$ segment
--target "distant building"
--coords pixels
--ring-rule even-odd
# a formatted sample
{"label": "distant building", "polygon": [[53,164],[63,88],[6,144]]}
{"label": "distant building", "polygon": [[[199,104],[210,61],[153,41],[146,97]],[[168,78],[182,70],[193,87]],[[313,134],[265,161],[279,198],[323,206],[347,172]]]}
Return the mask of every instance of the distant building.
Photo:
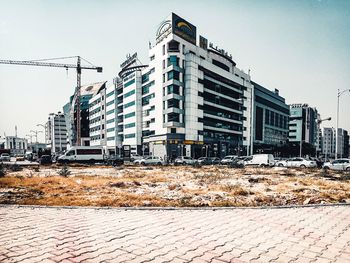
{"label": "distant building", "polygon": [[336,158],[335,154],[336,146],[336,142],[338,145],[338,157],[342,157],[346,158],[349,157],[349,136],[348,131],[341,128],[338,128],[338,138],[337,143],[335,139],[336,137],[336,129],[334,128],[325,128],[323,129],[322,140],[322,154],[327,158]]}
{"label": "distant building", "polygon": [[[100,82],[98,83],[81,86],[80,91],[80,106],[81,130],[80,128],[81,136],[81,140],[80,144],[84,146],[84,145],[88,146],[90,144],[89,129],[89,101],[99,90],[104,88],[106,82]],[[68,132],[68,142],[71,146],[76,145],[77,134],[76,133],[77,118],[76,105],[76,99],[74,95],[72,95],[69,102],[63,108],[64,113],[66,121]]]}
{"label": "distant building", "polygon": [[11,155],[24,154],[25,154],[28,144],[27,139],[14,136],[6,136],[5,139],[5,149],[9,149],[11,154]]}
{"label": "distant building", "polygon": [[252,81],[254,88],[254,137],[254,152],[274,151],[275,146],[280,146],[286,143],[288,139],[288,134],[289,130],[288,126],[289,122],[289,112],[290,114],[289,105],[285,104],[285,99],[279,95],[279,91],[276,88],[274,92]]}
{"label": "distant building", "polygon": [[[118,135],[118,123],[117,110],[118,105],[117,98],[116,85],[106,85],[101,89],[92,97],[89,102],[90,133],[90,145],[97,146],[105,146],[107,151],[111,154],[115,154],[117,151],[118,141],[117,143]],[[119,148],[121,148],[122,136],[119,136],[120,139],[119,144]],[[119,119],[119,125],[123,126],[121,119]]]}
{"label": "distant building", "polygon": [[344,141],[343,150],[344,148],[343,152],[343,156],[341,157],[350,157],[349,150],[349,134],[347,130],[343,130]]}
{"label": "distant building", "polygon": [[53,113],[49,114],[48,120],[45,126],[45,131],[46,141],[49,148],[51,148],[51,152],[53,153],[62,152],[66,150],[67,150],[67,133],[66,122],[64,114],[60,112],[59,111],[57,115]]}
{"label": "distant building", "polygon": [[319,130],[318,117],[317,109],[308,106],[308,104],[291,104],[290,107],[289,130],[289,141],[292,142],[300,143],[301,141],[310,145],[316,149],[318,143],[317,139]]}
{"label": "distant building", "polygon": [[335,129],[333,128],[328,128],[324,127],[323,129],[322,140],[322,153],[325,157],[326,158],[333,158],[335,154]]}

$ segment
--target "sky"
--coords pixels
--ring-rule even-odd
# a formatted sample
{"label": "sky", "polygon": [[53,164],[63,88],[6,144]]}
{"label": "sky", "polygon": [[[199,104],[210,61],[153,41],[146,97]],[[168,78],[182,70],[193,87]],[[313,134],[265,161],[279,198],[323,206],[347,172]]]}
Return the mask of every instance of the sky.
{"label": "sky", "polygon": [[[136,1],[132,0],[124,1],[106,0],[96,1],[80,0],[38,1],[0,0],[0,59],[21,60],[29,60],[73,56],[79,55],[96,65],[103,67],[103,74],[92,70],[82,70],[82,85],[106,80],[111,84],[127,54],[137,52],[142,63],[148,64],[148,42],[154,43],[156,31],[161,22],[173,11],[197,27],[197,40],[199,34],[205,36],[209,41],[231,53],[238,67],[246,72],[250,69],[252,80],[271,90],[278,89],[288,104],[297,103],[306,103],[316,108],[323,118],[332,117],[332,121],[323,122],[323,127],[336,127],[337,91],[350,89],[350,1],[325,0],[285,1],[212,1],[201,0],[197,1]],[[15,126],[18,126],[18,135],[23,137],[30,134],[30,130],[44,130],[36,124],[45,124],[49,113],[61,111],[63,106],[73,93],[76,81],[76,71],[59,68],[6,65],[0,64],[0,136],[15,134]],[[350,92],[346,92],[340,98],[339,126],[350,131]],[[75,60],[63,60],[55,62],[75,63]],[[39,134],[39,141],[44,141],[43,133]]]}

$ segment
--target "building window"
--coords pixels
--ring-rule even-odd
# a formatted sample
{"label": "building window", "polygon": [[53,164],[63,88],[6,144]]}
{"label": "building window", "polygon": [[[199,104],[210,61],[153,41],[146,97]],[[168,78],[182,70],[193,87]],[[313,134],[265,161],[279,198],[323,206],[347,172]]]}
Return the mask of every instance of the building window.
{"label": "building window", "polygon": [[148,105],[150,100],[151,99],[155,97],[155,94],[153,93],[151,94],[146,96],[142,98],[142,105]]}
{"label": "building window", "polygon": [[133,117],[135,116],[135,112],[132,112],[124,115],[124,119],[128,118]]}
{"label": "building window", "polygon": [[167,88],[168,94],[176,94],[180,95],[180,87],[177,85],[169,85]]}
{"label": "building window", "polygon": [[176,40],[171,40],[168,44],[168,51],[173,52],[179,52],[179,42],[175,41]]}
{"label": "building window", "polygon": [[114,90],[110,92],[106,95],[106,99],[107,98],[111,96],[114,95]]}
{"label": "building window", "polygon": [[134,101],[124,104],[124,108],[127,108],[132,106],[135,105],[135,101]]}
{"label": "building window", "polygon": [[177,99],[169,99],[168,102],[168,108],[179,108],[179,100]]}
{"label": "building window", "polygon": [[135,138],[135,133],[131,133],[133,134],[127,134],[123,137],[126,139],[131,138]]}
{"label": "building window", "polygon": [[134,94],[135,94],[135,89],[130,91],[126,93],[125,93],[123,97],[126,98]]}
{"label": "building window", "polygon": [[150,57],[150,61],[153,61],[155,59],[155,55],[153,55]]}
{"label": "building window", "polygon": [[165,55],[165,45],[163,45],[163,55]]}
{"label": "building window", "polygon": [[128,82],[124,84],[124,88],[125,88],[133,84],[134,82],[135,84],[135,79],[133,79]]}
{"label": "building window", "polygon": [[114,113],[114,109],[107,111],[106,114],[107,115]]}
{"label": "building window", "polygon": [[128,123],[130,124],[125,124],[124,128],[126,129],[129,128],[135,127],[135,123]]}
{"label": "building window", "polygon": [[168,80],[175,79],[175,80],[179,80],[180,78],[180,73],[178,71],[172,70],[173,71],[169,71],[168,74]]}
{"label": "building window", "polygon": [[155,84],[155,81],[151,81],[150,83],[142,87],[142,95],[149,93],[149,88]]}
{"label": "building window", "polygon": [[161,61],[163,62],[163,69],[165,69],[165,60]]}
{"label": "building window", "polygon": [[168,122],[179,122],[180,120],[179,114],[177,113],[169,113],[167,117],[168,117]]}
{"label": "building window", "polygon": [[175,66],[179,66],[179,58],[176,56],[171,56],[168,58],[167,65],[168,67],[172,65]]}
{"label": "building window", "polygon": [[171,128],[171,132],[172,134],[176,134],[176,128]]}

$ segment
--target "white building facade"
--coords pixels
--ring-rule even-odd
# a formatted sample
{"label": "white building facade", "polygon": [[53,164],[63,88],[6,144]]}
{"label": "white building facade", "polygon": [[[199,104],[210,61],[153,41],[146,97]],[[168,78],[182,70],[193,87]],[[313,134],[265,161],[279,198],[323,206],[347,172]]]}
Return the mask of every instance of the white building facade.
{"label": "white building facade", "polygon": [[45,135],[46,139],[47,147],[51,148],[51,153],[56,153],[63,152],[67,150],[67,130],[65,117],[63,113],[59,112],[57,114],[53,113],[49,114],[48,120],[45,126]]}
{"label": "white building facade", "polygon": [[27,139],[23,138],[20,138],[16,136],[6,136],[5,138],[4,145],[5,149],[9,149],[11,154],[11,155],[24,154],[25,154],[26,151],[28,147],[28,144]]}
{"label": "white building facade", "polygon": [[178,156],[191,156],[195,158],[203,156],[217,156],[222,157],[229,154],[236,154],[239,150],[244,148],[249,154],[252,135],[251,124],[253,120],[251,115],[253,88],[249,75],[238,69],[231,56],[223,50],[216,47],[201,36],[197,39],[197,30],[195,26],[173,13],[160,25],[157,31],[155,45],[149,45],[149,65],[138,64],[137,53],[129,57],[121,66],[122,69],[114,84],[114,90],[106,91],[110,104],[106,108],[106,121],[105,128],[107,136],[107,142],[113,142],[117,150],[123,147],[129,147],[132,153],[155,155],[168,159],[172,159]]}

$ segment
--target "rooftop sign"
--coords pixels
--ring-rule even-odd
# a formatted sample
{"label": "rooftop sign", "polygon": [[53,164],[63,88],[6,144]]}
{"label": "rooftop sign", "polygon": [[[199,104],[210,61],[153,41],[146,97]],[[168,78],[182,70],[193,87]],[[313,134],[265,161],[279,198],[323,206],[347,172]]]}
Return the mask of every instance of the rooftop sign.
{"label": "rooftop sign", "polygon": [[182,18],[173,13],[172,14],[172,30],[174,34],[195,45],[196,45],[196,27]]}
{"label": "rooftop sign", "polygon": [[122,69],[134,63],[135,61],[136,63],[137,53],[136,51],[132,56],[129,54],[125,57],[127,58],[120,66]]}

